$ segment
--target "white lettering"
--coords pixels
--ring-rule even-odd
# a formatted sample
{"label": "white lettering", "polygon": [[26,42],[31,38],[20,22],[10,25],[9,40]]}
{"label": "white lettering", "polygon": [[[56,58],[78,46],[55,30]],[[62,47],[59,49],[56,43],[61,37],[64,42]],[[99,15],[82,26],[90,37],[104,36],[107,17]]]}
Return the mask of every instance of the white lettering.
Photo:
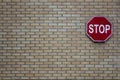
{"label": "white lettering", "polygon": [[95,33],[98,33],[98,29],[96,28],[100,25],[96,24],[94,24],[95,28]]}
{"label": "white lettering", "polygon": [[97,24],[91,24],[87,27],[89,28],[89,33],[92,33],[90,34],[95,33],[100,33],[101,34],[106,33],[107,35],[107,33],[110,29],[110,25],[106,24],[108,25],[99,24],[101,25]]}
{"label": "white lettering", "polygon": [[107,31],[110,30],[110,25],[106,25],[106,29],[105,32],[107,35]]}
{"label": "white lettering", "polygon": [[101,24],[99,27],[99,31],[102,35],[103,34],[105,30],[104,25]]}
{"label": "white lettering", "polygon": [[93,25],[91,23],[89,26],[89,33],[93,33],[94,32]]}

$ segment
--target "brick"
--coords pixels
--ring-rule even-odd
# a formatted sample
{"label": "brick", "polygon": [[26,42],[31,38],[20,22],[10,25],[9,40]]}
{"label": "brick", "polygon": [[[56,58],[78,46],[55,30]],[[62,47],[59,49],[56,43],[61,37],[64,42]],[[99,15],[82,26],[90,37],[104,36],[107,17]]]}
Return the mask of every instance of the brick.
{"label": "brick", "polygon": [[[47,79],[86,79],[120,79],[119,67],[120,67],[119,63],[120,59],[119,54],[120,50],[119,49],[119,22],[120,22],[119,15],[119,0],[0,0],[0,15],[1,13],[0,20],[1,18],[0,25],[0,65],[1,63],[0,70],[0,80],[9,79]],[[85,25],[91,16],[95,16],[95,15],[108,17],[107,18],[111,21],[115,27],[114,28],[113,34],[107,42],[103,43],[95,43],[90,40],[86,35],[85,30]]]}

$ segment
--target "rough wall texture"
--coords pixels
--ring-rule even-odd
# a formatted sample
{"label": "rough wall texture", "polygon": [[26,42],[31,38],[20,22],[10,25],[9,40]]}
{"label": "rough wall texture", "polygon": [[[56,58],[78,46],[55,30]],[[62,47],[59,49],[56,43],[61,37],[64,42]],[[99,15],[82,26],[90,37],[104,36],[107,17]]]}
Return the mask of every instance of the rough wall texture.
{"label": "rough wall texture", "polygon": [[[120,0],[0,0],[0,79],[119,79],[120,77]],[[85,24],[91,17],[96,16],[105,16],[113,23],[113,27],[114,31],[112,36],[107,42],[103,43],[95,43],[90,40],[86,35],[85,30]]]}

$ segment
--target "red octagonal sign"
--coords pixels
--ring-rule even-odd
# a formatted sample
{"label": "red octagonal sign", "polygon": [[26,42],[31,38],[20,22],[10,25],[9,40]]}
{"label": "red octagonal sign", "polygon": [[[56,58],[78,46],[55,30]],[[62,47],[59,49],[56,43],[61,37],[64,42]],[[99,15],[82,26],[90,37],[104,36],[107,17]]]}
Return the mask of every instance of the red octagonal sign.
{"label": "red octagonal sign", "polygon": [[104,17],[100,17],[96,16],[97,17],[92,17],[94,18],[90,19],[91,20],[87,22],[89,23],[86,24],[86,32],[89,38],[90,38],[95,42],[104,42],[110,38],[112,34],[112,26],[111,22],[107,20],[108,19]]}

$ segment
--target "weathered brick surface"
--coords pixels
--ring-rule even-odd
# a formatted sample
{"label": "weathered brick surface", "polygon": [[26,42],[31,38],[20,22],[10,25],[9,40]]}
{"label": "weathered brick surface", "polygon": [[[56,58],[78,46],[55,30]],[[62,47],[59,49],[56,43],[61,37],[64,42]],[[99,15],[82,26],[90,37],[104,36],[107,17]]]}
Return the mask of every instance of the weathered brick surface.
{"label": "weathered brick surface", "polygon": [[[38,79],[120,79],[120,22],[120,0],[0,0],[0,79]],[[112,36],[107,42],[103,43],[95,43],[90,40],[85,33],[85,24],[91,17],[96,16],[106,16],[113,24],[114,31]]]}

